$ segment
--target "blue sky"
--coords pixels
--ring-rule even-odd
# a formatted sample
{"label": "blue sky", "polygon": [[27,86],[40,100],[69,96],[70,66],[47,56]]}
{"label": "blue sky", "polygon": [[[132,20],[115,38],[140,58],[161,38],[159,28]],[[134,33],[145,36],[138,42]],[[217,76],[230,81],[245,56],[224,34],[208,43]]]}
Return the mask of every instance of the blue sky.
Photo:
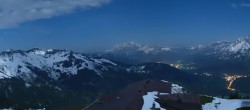
{"label": "blue sky", "polygon": [[[90,0],[77,0],[77,4],[68,5],[67,0],[62,0],[66,3],[50,3],[50,7],[46,4],[37,7],[38,3],[32,2],[22,3],[24,7],[25,5],[31,6],[28,12],[22,10],[21,6],[16,9],[15,10],[16,4],[11,2],[6,2],[5,5],[0,5],[0,35],[0,50],[13,49],[27,49],[35,47],[43,48],[47,49],[52,48],[65,48],[79,51],[86,50],[96,50],[107,49],[118,43],[132,41],[136,42],[162,46],[188,46],[200,44],[204,44],[220,40],[234,40],[239,37],[245,37],[250,35],[250,1],[246,0],[110,0],[93,0],[89,3]],[[34,7],[41,11],[33,10]],[[55,8],[60,6],[64,8]]]}

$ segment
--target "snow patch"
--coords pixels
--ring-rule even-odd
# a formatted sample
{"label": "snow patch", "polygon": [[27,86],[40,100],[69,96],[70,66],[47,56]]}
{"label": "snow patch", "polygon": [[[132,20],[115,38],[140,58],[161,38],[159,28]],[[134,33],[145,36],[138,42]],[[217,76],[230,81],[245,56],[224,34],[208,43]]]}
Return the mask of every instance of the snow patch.
{"label": "snow patch", "polygon": [[28,83],[25,83],[25,86],[28,88],[32,86]]}
{"label": "snow patch", "polygon": [[[183,94],[184,93],[183,88],[183,87],[176,84],[173,84],[172,82],[171,93],[172,94]],[[160,81],[167,83],[171,83],[171,82],[163,80]]]}
{"label": "snow patch", "polygon": [[152,110],[150,109],[154,106],[152,105],[155,104],[155,108],[159,108],[161,110],[167,110],[165,109],[160,107],[160,104],[154,100],[158,98],[157,96],[158,92],[156,91],[152,91],[154,92],[147,92],[147,95],[144,95],[143,98],[144,102],[143,106],[141,110]]}
{"label": "snow patch", "polygon": [[166,51],[171,51],[171,48],[165,47],[167,48],[161,48],[161,50]]}
{"label": "snow patch", "polygon": [[142,51],[147,54],[151,52],[152,51],[154,51],[154,48],[146,46],[142,46],[137,50]]}
{"label": "snow patch", "polygon": [[176,84],[172,84],[171,93],[172,94],[180,94],[185,93],[183,91],[183,87]]}
{"label": "snow patch", "polygon": [[37,50],[33,52],[36,54],[41,55],[45,55],[46,53],[46,52],[41,50]]}
{"label": "snow patch", "polygon": [[202,105],[202,109],[205,110],[236,110],[237,108],[246,107],[250,107],[250,100],[248,99],[249,100],[245,99],[223,99],[215,97],[214,96],[214,100],[210,103],[206,103],[205,105]]}

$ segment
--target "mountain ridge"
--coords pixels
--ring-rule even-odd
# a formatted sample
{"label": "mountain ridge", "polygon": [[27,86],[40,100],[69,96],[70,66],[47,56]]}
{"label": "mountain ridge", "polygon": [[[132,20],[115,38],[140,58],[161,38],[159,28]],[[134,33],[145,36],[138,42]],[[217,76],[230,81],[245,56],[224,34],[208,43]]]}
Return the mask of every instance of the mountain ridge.
{"label": "mountain ridge", "polygon": [[249,58],[250,60],[250,37],[245,37],[247,38],[239,38],[234,41],[219,41],[211,43],[204,45],[200,45],[188,47],[168,47],[154,46],[132,42],[127,42],[116,45],[111,49],[98,53],[97,52],[97,56],[102,57],[116,61],[123,62],[130,64],[137,64],[149,62],[164,62],[169,64],[174,63],[181,60],[192,59],[198,55],[200,56],[207,57],[212,57],[223,60],[222,59],[226,60],[231,59],[237,59],[239,60]]}
{"label": "mountain ridge", "polygon": [[[60,73],[75,74],[77,74],[77,71],[85,68],[91,70],[95,71],[97,74],[101,75],[101,72],[96,69],[95,66],[101,66],[103,70],[108,68],[102,65],[103,63],[111,65],[116,65],[116,64],[106,59],[97,59],[85,56],[81,54],[76,54],[69,50],[53,50],[51,49],[46,51],[41,49],[34,48],[26,51],[16,50],[11,51],[7,51],[0,53],[0,69],[1,67],[0,76],[3,77],[8,77],[13,76],[22,77],[26,79],[31,80],[33,76],[31,75],[33,74],[28,74],[26,73],[32,73],[28,67],[35,67],[41,70],[46,71],[47,71],[54,74],[52,74],[48,75],[52,78],[57,79],[60,77]],[[13,74],[15,73],[21,73],[19,74]],[[24,77],[22,74],[26,74]],[[50,70],[45,70],[48,69]]]}
{"label": "mountain ridge", "polygon": [[18,50],[13,50],[0,53],[0,100],[4,100],[4,102],[0,104],[0,109],[3,108],[24,109],[30,108],[34,109],[38,108],[61,109],[57,107],[75,107],[79,108],[92,101],[105,92],[111,92],[125,86],[130,83],[148,78],[159,79],[166,79],[170,81],[178,81],[184,84],[192,84],[191,79],[198,77],[162,63],[146,63],[138,65],[127,65],[100,57],[94,57],[77,53],[67,50],[53,50],[31,49],[26,51]]}

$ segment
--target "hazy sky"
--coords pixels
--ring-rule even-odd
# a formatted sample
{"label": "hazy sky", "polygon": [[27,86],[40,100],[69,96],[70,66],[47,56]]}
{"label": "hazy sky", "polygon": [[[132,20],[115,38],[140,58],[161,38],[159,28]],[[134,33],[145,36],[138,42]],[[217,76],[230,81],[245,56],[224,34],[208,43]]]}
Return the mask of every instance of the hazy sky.
{"label": "hazy sky", "polygon": [[48,49],[49,48],[64,48],[76,50],[102,49],[109,48],[118,43],[131,41],[163,46],[180,46],[202,44],[219,40],[233,40],[239,37],[244,37],[250,35],[250,0],[17,0],[0,0],[0,50],[13,49],[27,49],[37,47]]}

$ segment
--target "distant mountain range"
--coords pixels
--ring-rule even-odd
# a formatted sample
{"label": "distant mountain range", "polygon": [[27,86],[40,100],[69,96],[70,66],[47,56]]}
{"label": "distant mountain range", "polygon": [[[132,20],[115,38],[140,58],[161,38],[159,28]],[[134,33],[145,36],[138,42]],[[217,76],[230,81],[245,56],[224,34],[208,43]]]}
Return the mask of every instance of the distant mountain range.
{"label": "distant mountain range", "polygon": [[250,55],[250,37],[245,37],[247,38],[239,38],[235,41],[231,42],[227,41],[223,41],[217,42],[202,46],[198,47],[197,47],[191,48],[196,51],[200,51],[204,53],[204,54],[211,55],[215,55],[221,58],[232,58],[249,57]]}
{"label": "distant mountain range", "polygon": [[126,43],[122,43],[113,47],[112,49],[104,51],[96,55],[99,57],[102,57],[114,60],[115,61],[121,62],[129,64],[135,64],[152,62],[156,62],[160,61],[174,57],[175,56],[171,56],[175,52],[171,49],[173,48],[165,47],[161,47],[148,45],[138,44],[134,42],[130,42]]}
{"label": "distant mountain range", "polygon": [[99,56],[106,58],[113,59],[116,61],[120,61],[126,63],[133,64],[149,62],[162,62],[171,63],[175,62],[179,60],[186,60],[191,58],[194,57],[199,54],[200,55],[218,58],[219,59],[249,59],[250,57],[250,37],[245,37],[247,38],[240,38],[235,41],[230,42],[228,41],[220,41],[213,43],[212,43],[205,45],[201,45],[190,47],[175,48],[167,47],[152,46],[140,44],[133,42],[124,43],[114,46],[114,48],[101,53],[99,53]]}
{"label": "distant mountain range", "polygon": [[106,59],[101,58],[99,59],[87,57],[80,54],[76,54],[71,51],[67,50],[53,50],[55,49],[48,50],[44,50],[35,48],[27,51],[15,50],[17,51],[6,51],[1,53],[0,56],[0,78],[20,77],[26,80],[27,81],[31,81],[40,76],[36,74],[36,73],[32,71],[34,69],[48,73],[48,78],[54,79],[56,80],[60,78],[62,73],[63,74],[68,75],[73,75],[77,74],[78,71],[86,69],[95,72],[96,74],[101,76],[102,71],[108,70],[110,66],[114,66],[118,65]]}
{"label": "distant mountain range", "polygon": [[189,68],[196,68],[198,73],[211,72],[217,74],[233,73],[237,73],[248,74],[249,69],[250,53],[250,36],[245,38],[240,38],[235,41],[230,42],[228,41],[220,41],[212,43],[205,45],[201,45],[190,47],[182,47],[178,48],[164,47],[145,45],[139,44],[132,42],[124,43],[114,46],[114,48],[94,55],[95,56],[101,57],[128,64],[136,64],[154,62],[159,62],[174,65],[188,65],[188,66],[192,65],[192,67],[186,67]]}
{"label": "distant mountain range", "polygon": [[[46,50],[35,48],[28,50],[9,50],[0,53],[0,109],[4,108],[23,109],[35,108],[58,109],[62,110],[73,109],[80,109],[87,105],[98,98],[104,93],[112,93],[122,88],[131,83],[147,79],[151,79],[166,80],[181,85],[191,91],[210,95],[227,94],[227,82],[222,78],[224,74],[249,74],[250,39],[250,37],[239,39],[233,42],[219,42],[192,47],[176,48],[153,46],[138,44],[133,42],[125,43],[116,46],[112,49],[100,53],[90,54],[86,53],[82,54],[67,50],[52,49]],[[243,82],[237,80],[235,88],[249,93],[249,76],[243,80]],[[178,68],[185,65],[187,69]]]}
{"label": "distant mountain range", "polygon": [[[21,50],[11,50],[0,53],[0,109],[4,108],[23,109],[33,108],[34,109],[42,108],[53,109],[80,109],[92,101],[101,96],[102,93],[111,92],[119,89],[130,83],[149,78],[154,79],[163,79],[185,85],[194,85],[189,88],[196,88],[199,80],[201,76],[193,75],[177,69],[166,64],[160,63],[145,63],[137,65],[129,65],[120,63],[103,58],[97,57],[92,57],[85,55],[79,54],[69,50],[60,50],[54,49],[46,50],[36,48],[25,51]],[[196,79],[195,82],[191,80]]]}
{"label": "distant mountain range", "polygon": [[[156,54],[162,52],[167,52],[171,51],[171,48],[165,47],[160,47],[154,46],[144,45],[138,44],[134,42],[129,42],[125,43],[122,43],[118,45],[114,46],[114,48],[110,50],[105,51],[108,52],[122,51],[127,53],[127,55],[129,55],[133,53],[140,52],[138,53],[151,54]],[[127,51],[124,51],[125,50]]]}

